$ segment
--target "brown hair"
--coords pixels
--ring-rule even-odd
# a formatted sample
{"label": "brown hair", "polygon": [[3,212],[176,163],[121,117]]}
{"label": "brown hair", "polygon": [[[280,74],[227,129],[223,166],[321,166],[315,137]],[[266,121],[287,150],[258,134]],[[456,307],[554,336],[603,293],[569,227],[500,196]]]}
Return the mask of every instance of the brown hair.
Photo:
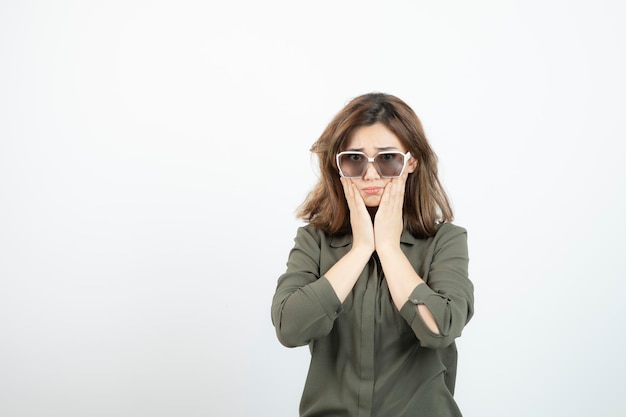
{"label": "brown hair", "polygon": [[438,178],[437,167],[437,157],[427,141],[421,122],[413,110],[403,101],[392,95],[380,93],[369,93],[353,99],[334,117],[317,141],[312,146],[311,151],[317,155],[321,175],[318,182],[297,211],[298,217],[332,235],[350,232],[349,212],[336,163],[335,156],[357,128],[381,123],[394,133],[417,161],[416,170],[408,175],[403,206],[403,215],[405,227],[416,237],[429,237],[434,235],[437,229],[437,223],[453,221],[453,213],[447,196]]}

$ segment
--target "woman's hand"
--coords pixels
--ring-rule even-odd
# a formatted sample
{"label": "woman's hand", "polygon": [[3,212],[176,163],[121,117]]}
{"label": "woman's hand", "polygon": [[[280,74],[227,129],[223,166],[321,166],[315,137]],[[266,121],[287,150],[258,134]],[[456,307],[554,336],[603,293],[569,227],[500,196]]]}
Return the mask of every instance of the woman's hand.
{"label": "woman's hand", "polygon": [[350,222],[352,227],[353,243],[352,248],[356,250],[362,250],[370,255],[374,252],[375,248],[374,234],[374,230],[371,218],[366,206],[355,184],[350,179],[342,177],[341,180],[350,212]]}
{"label": "woman's hand", "polygon": [[341,177],[341,181],[350,212],[350,220],[352,229],[353,241],[352,248],[325,273],[325,276],[335,292],[339,300],[343,303],[352,290],[355,284],[368,262],[374,250],[374,238],[373,225],[369,213],[361,196],[351,179]]}
{"label": "woman's hand", "polygon": [[378,210],[375,217],[374,226],[375,246],[377,251],[388,249],[399,249],[400,245],[400,238],[404,227],[403,220],[403,206],[406,180],[408,175],[405,171],[400,177],[392,179],[385,187]]}

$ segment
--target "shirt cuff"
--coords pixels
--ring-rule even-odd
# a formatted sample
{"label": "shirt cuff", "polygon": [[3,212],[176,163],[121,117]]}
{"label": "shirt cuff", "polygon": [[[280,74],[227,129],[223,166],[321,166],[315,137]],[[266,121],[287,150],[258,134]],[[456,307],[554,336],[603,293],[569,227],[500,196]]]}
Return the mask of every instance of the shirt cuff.
{"label": "shirt cuff", "polygon": [[407,301],[402,307],[400,311],[401,314],[410,325],[415,319],[417,314],[417,310],[416,306],[420,304],[425,304],[428,297],[436,293],[429,287],[425,283],[421,283],[415,287],[409,296]]}

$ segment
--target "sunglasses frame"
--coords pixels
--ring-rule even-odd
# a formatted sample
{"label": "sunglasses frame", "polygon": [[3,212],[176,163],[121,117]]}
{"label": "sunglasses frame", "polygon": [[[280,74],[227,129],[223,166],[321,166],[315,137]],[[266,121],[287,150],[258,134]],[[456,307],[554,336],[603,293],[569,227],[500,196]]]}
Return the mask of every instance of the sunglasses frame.
{"label": "sunglasses frame", "polygon": [[[347,178],[362,178],[365,173],[367,172],[367,168],[364,170],[362,175],[358,176],[346,176],[343,172],[340,165],[340,157],[343,155],[360,155],[364,156],[367,160],[367,164],[372,163],[378,174],[383,178],[397,178],[401,176],[405,169],[408,161],[412,156],[410,152],[403,153],[400,151],[382,151],[377,153],[374,157],[370,157],[364,153],[359,151],[344,151],[336,154],[336,164],[340,174],[340,176]],[[398,154],[403,155],[404,158],[402,170],[400,172],[397,176],[388,176],[382,175],[378,166],[375,160],[380,154]]]}

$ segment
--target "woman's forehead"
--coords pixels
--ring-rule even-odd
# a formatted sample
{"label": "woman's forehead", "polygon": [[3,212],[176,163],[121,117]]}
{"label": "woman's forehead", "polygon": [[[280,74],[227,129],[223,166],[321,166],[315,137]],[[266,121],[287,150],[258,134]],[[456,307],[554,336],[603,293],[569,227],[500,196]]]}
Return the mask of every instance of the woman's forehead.
{"label": "woman's forehead", "polygon": [[355,129],[346,142],[344,148],[347,150],[377,152],[388,150],[399,150],[405,152],[406,150],[399,138],[390,130],[384,125],[379,123],[368,126],[363,126]]}

